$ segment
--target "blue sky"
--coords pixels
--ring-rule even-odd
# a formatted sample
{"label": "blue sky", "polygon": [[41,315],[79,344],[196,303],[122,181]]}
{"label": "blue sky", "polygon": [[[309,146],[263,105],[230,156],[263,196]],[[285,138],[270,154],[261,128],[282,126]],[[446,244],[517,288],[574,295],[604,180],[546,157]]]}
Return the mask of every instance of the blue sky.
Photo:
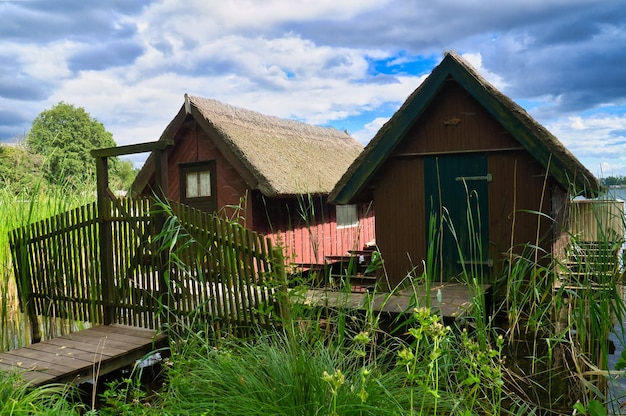
{"label": "blue sky", "polygon": [[[626,1],[620,0],[223,0],[88,1],[80,0],[0,0],[0,139],[6,143],[21,139],[38,113],[62,101],[84,108],[110,131],[119,145],[157,140],[183,103],[184,93],[216,99],[267,114],[346,129],[364,145],[450,49],[464,56],[480,73],[556,135],[597,176],[626,175]],[[146,155],[134,159],[139,166]]]}

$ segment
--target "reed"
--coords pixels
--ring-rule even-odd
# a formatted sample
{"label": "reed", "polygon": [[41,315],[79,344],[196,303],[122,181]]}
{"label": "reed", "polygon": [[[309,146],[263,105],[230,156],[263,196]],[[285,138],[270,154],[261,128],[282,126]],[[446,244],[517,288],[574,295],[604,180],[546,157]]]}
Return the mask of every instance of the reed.
{"label": "reed", "polygon": [[[30,189],[24,189],[17,191],[8,185],[0,189],[0,218],[4,219],[0,223],[0,350],[5,351],[23,346],[31,342],[29,338],[30,331],[28,319],[20,310],[13,265],[13,261],[8,239],[10,231],[16,228],[25,226],[94,200],[96,195],[79,192],[72,188],[64,186],[49,186],[41,180]],[[56,321],[41,323],[49,332],[51,328],[63,324]]]}
{"label": "reed", "polygon": [[[609,334],[613,332],[616,323],[622,323],[625,317],[621,266],[617,255],[624,241],[623,233],[610,233],[607,229],[607,216],[616,215],[612,220],[623,225],[623,212],[617,214],[604,211],[606,204],[594,204],[591,226],[598,232],[590,242],[588,236],[568,230],[567,255],[562,259],[542,251],[537,243],[525,245],[518,256],[511,255],[511,263],[503,279],[506,283],[506,301],[504,305],[508,319],[506,330],[509,338],[508,350],[520,392],[525,391],[529,400],[554,412],[565,411],[578,402],[582,407],[602,405],[616,410],[619,402],[608,395],[610,382],[614,375],[608,365],[609,347]],[[546,215],[536,212],[538,218]]]}
{"label": "reed", "polygon": [[7,415],[57,415],[61,414],[66,415],[79,415],[83,413],[83,407],[76,399],[77,392],[70,387],[63,385],[50,385],[42,387],[32,388],[27,384],[23,382],[18,374],[3,372],[0,371],[0,414]]}

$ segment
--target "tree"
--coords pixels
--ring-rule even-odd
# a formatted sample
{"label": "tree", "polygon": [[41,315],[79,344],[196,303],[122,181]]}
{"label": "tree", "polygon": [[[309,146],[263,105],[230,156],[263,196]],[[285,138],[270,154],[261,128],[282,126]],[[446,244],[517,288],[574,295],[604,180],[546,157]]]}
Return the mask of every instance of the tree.
{"label": "tree", "polygon": [[[98,148],[112,147],[116,145],[111,133],[105,130],[104,125],[91,116],[82,108],[61,102],[48,110],[43,111],[36,117],[26,138],[26,142],[28,149],[35,153],[43,156],[46,162],[45,174],[50,183],[68,183],[77,187],[84,187],[86,182],[93,183],[95,176],[95,162],[89,151]],[[115,165],[119,162],[115,160],[111,165]]]}
{"label": "tree", "polygon": [[114,159],[110,171],[110,186],[112,189],[125,190],[129,190],[139,170],[134,168],[134,164],[131,160],[127,160],[112,158]]}
{"label": "tree", "polygon": [[8,189],[15,193],[26,192],[30,192],[34,190],[37,185],[41,185],[41,171],[44,161],[42,156],[33,154],[20,144],[13,145],[0,145],[0,186],[4,189]]}

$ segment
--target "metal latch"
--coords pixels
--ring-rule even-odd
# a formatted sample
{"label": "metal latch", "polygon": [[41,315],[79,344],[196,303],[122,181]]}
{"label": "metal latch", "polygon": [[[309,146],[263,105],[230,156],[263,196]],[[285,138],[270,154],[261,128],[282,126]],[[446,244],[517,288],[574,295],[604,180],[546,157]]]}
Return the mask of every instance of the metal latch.
{"label": "metal latch", "polygon": [[458,260],[457,262],[458,264],[475,265],[481,265],[489,267],[493,267],[493,259],[489,259],[485,261],[462,261]]}
{"label": "metal latch", "polygon": [[488,182],[492,182],[492,174],[488,173],[487,175],[481,176],[466,176],[456,177],[455,180],[458,181],[468,181],[485,180]]}

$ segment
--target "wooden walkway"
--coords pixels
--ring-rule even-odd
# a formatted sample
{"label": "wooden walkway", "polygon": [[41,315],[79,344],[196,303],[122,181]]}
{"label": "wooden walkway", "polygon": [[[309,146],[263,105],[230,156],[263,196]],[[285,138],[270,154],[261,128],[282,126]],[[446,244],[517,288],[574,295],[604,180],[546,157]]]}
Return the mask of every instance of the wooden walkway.
{"label": "wooden walkway", "polygon": [[[386,293],[349,293],[324,289],[314,289],[307,291],[305,303],[315,306],[320,306],[356,309],[365,309],[371,307],[374,312],[381,312],[396,314],[411,312],[414,307],[427,306],[427,297],[432,311],[439,314],[446,320],[455,320],[467,316],[473,307],[473,298],[472,289],[465,284],[457,283],[444,283],[443,285],[435,284],[430,285],[430,293],[427,295],[424,286],[418,286],[415,291],[403,291],[392,294]],[[480,285],[478,295],[490,297],[491,285]]]}
{"label": "wooden walkway", "polygon": [[159,348],[167,346],[167,337],[152,330],[115,324],[107,326],[98,326],[38,343],[19,349],[0,354],[0,370],[21,372],[23,380],[36,386],[52,383],[72,383],[79,384],[93,379],[95,375],[100,376],[124,367],[134,365],[136,361]]}

